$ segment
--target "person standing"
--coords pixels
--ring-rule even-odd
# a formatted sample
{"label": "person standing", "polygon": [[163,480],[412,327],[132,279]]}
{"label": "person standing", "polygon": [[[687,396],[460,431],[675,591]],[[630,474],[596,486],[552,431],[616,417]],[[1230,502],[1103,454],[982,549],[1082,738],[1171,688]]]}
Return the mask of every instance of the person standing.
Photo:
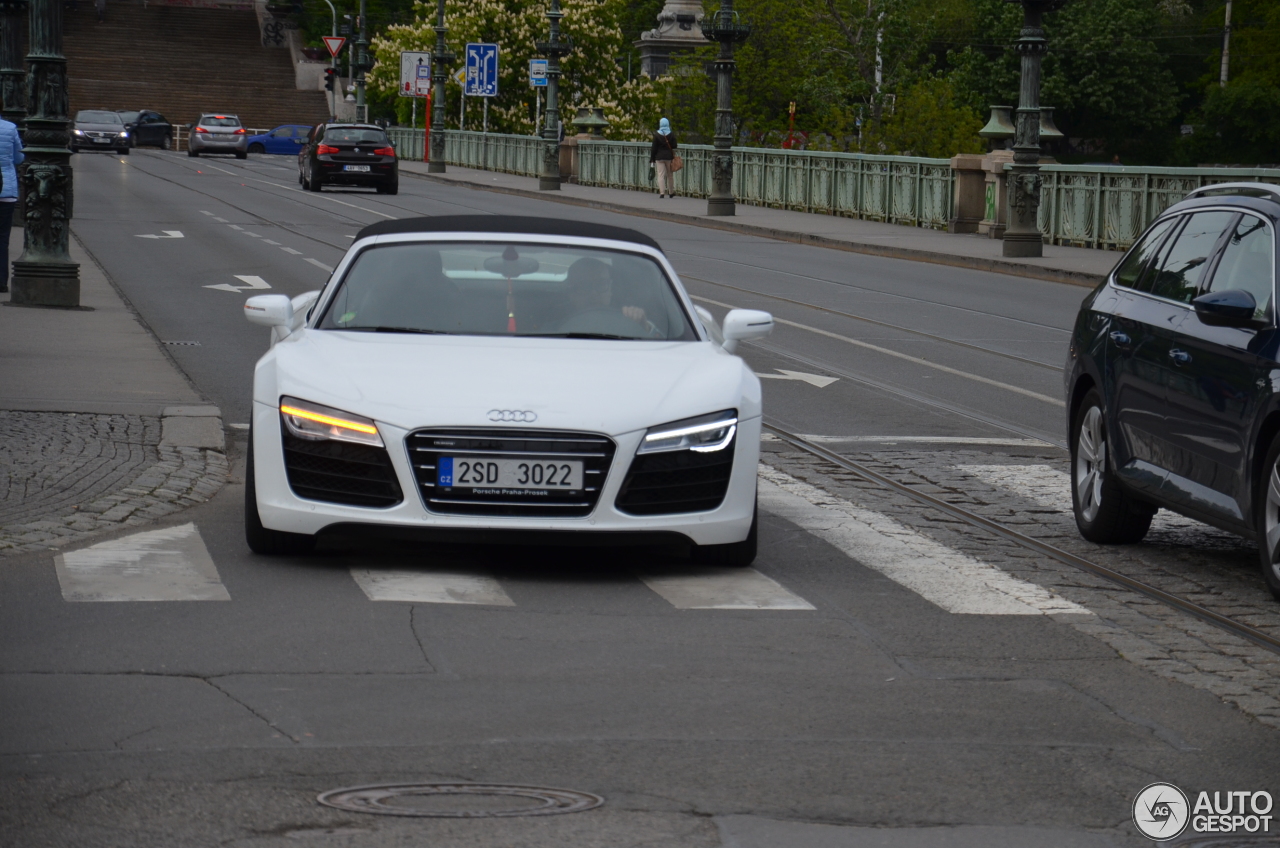
{"label": "person standing", "polygon": [[653,138],[651,149],[650,162],[654,167],[660,198],[673,196],[673,177],[672,164],[678,145],[667,118],[661,118],[659,128]]}
{"label": "person standing", "polygon": [[12,231],[12,223],[18,200],[18,177],[16,166],[22,163],[25,157],[22,151],[22,143],[15,124],[0,118],[0,178],[4,182],[0,189],[0,292],[8,292],[10,271],[9,254],[9,242]]}

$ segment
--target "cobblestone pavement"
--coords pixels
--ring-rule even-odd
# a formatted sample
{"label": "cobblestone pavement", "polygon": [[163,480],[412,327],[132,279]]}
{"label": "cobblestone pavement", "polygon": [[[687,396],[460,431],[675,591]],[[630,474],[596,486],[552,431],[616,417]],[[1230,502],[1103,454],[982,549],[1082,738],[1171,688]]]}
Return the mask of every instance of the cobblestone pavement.
{"label": "cobblestone pavement", "polygon": [[[1070,509],[1066,454],[1055,449],[1001,453],[972,450],[844,452],[849,457],[889,477],[1080,556],[1267,632],[1280,635],[1280,608],[1263,584],[1255,547],[1245,540],[1164,511],[1158,513],[1146,542],[1140,545],[1099,546],[1080,538]],[[949,546],[1089,609],[1095,616],[1060,616],[1059,620],[1103,641],[1128,661],[1162,676],[1211,692],[1262,723],[1280,730],[1280,656],[1160,603],[986,533],[791,447],[765,442],[762,462],[863,508],[878,511]]]}
{"label": "cobblestone pavement", "polygon": [[209,499],[225,481],[228,470],[225,455],[215,450],[161,445],[161,418],[148,416],[0,411],[0,557],[56,547],[99,531],[144,523]]}

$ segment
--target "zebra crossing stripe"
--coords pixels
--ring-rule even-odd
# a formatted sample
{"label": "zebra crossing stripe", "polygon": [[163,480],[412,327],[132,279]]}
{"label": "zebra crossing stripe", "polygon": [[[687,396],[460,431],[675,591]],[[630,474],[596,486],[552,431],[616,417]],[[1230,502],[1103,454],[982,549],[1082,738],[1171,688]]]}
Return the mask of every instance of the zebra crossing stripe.
{"label": "zebra crossing stripe", "polygon": [[353,568],[349,570],[356,583],[371,601],[453,604],[472,604],[498,606],[515,606],[514,602],[494,578],[482,574],[432,571],[405,568],[389,569]]}
{"label": "zebra crossing stripe", "polygon": [[795,524],[836,547],[861,564],[878,571],[945,610],[959,614],[1009,615],[1092,614],[1090,611],[1047,590],[952,549],[879,513],[863,509],[766,465],[760,465],[760,507]]}
{"label": "zebra crossing stripe", "polygon": [[195,525],[189,524],[142,532],[55,556],[55,567],[64,600],[77,602],[132,601],[229,601],[230,597]]}
{"label": "zebra crossing stripe", "polygon": [[647,586],[678,609],[767,610],[815,610],[812,605],[789,591],[772,579],[754,569],[746,568],[712,568],[688,566],[665,572],[641,573],[637,575]]}

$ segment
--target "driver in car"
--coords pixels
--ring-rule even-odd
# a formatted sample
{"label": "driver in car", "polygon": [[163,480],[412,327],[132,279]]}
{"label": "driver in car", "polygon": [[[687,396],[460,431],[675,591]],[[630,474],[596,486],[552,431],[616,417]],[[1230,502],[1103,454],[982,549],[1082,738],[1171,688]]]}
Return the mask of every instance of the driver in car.
{"label": "driver in car", "polygon": [[[566,279],[568,286],[567,297],[571,311],[564,322],[571,321],[574,317],[599,310],[613,310],[613,284],[611,271],[608,265],[594,258],[582,258],[573,263],[569,268]],[[653,336],[660,335],[657,327],[647,319],[645,310],[638,306],[622,306],[619,313],[641,327],[646,335]]]}

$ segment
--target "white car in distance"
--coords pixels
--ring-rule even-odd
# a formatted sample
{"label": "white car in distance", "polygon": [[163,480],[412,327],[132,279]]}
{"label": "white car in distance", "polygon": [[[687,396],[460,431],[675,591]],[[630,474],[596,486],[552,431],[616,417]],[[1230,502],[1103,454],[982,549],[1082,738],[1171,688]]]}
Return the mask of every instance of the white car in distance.
{"label": "white car in distance", "polygon": [[756,483],[762,413],[761,382],[734,352],[738,342],[769,335],[774,321],[767,312],[733,309],[718,328],[709,313],[694,306],[657,242],[640,232],[590,223],[500,216],[444,216],[382,222],[362,229],[323,290],[291,299],[283,295],[256,295],[244,305],[248,320],[272,328],[272,347],[256,364],[245,504],[246,542],[260,554],[304,553],[322,533],[372,532],[431,541],[625,545],[684,542],[696,561],[745,567],[757,554]]}

